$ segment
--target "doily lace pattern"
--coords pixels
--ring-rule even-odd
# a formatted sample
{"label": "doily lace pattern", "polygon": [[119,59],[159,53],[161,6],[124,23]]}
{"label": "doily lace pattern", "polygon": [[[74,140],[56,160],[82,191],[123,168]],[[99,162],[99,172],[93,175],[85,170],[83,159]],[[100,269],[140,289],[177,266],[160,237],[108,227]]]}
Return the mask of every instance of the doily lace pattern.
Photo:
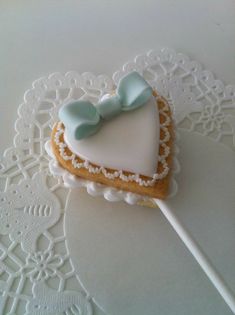
{"label": "doily lace pattern", "polygon": [[175,118],[178,126],[187,130],[197,132],[203,135],[208,136],[216,141],[221,141],[234,149],[235,145],[235,118],[234,114],[235,92],[235,86],[230,85],[226,86],[209,71],[203,68],[201,64],[196,61],[192,60],[184,54],[178,53],[171,49],[163,48],[163,49],[151,51],[146,54],[139,55],[132,61],[126,63],[121,70],[114,73],[113,78],[115,84],[118,84],[119,80],[128,73],[134,70],[138,71],[163,97],[165,97],[174,110]]}
{"label": "doily lace pattern", "polygon": [[25,314],[30,315],[43,314],[47,315],[64,314],[94,315],[104,313],[96,305],[80,283],[72,262],[66,240],[66,231],[64,227],[64,217],[69,190],[65,187],[60,177],[54,178],[50,173],[48,168],[49,158],[45,151],[44,145],[49,138],[52,127],[58,119],[58,110],[63,103],[70,100],[85,99],[95,102],[103,95],[109,93],[115,86],[123,75],[135,69],[140,72],[159,93],[164,96],[172,107],[178,127],[194,132],[198,132],[235,149],[235,86],[224,86],[220,80],[215,79],[211,72],[205,70],[198,62],[190,60],[188,57],[168,49],[163,49],[138,56],[114,74],[113,79],[105,75],[97,76],[90,73],[79,74],[75,72],[69,72],[65,74],[56,73],[35,81],[30,89],[25,93],[23,102],[19,107],[18,113],[19,117],[15,123],[16,133],[13,147],[5,151],[0,162],[0,314],[7,315]]}

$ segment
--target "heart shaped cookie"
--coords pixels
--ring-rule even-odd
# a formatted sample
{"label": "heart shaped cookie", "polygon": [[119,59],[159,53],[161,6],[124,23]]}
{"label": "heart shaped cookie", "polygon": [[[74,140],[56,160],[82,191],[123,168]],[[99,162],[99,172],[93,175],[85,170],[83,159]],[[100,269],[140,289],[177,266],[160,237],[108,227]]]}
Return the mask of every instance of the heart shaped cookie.
{"label": "heart shaped cookie", "polygon": [[135,72],[124,77],[118,87],[115,94],[103,97],[98,104],[94,105],[89,102],[81,101],[65,104],[60,113],[61,121],[54,126],[51,137],[51,144],[53,152],[60,165],[72,174],[84,179],[122,190],[151,197],[163,199],[167,197],[173,152],[173,128],[171,112],[167,101],[161,97]]}
{"label": "heart shaped cookie", "polygon": [[98,132],[90,137],[81,140],[77,140],[65,130],[64,139],[68,146],[68,148],[81,158],[97,165],[112,169],[129,171],[130,172],[150,176],[155,173],[157,155],[159,148],[159,135],[160,129],[158,107],[157,109],[155,98],[151,97],[145,105],[134,111],[128,112],[124,112],[115,118],[106,122]]}

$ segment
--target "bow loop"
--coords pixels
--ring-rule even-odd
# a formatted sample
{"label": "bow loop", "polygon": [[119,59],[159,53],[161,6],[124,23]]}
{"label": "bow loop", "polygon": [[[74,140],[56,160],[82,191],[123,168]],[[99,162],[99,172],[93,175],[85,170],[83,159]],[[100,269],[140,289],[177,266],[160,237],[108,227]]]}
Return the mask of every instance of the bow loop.
{"label": "bow loop", "polygon": [[116,95],[110,96],[107,98],[103,98],[95,107],[91,102],[83,100],[76,101],[65,105],[59,110],[59,117],[65,126],[71,136],[78,140],[88,137],[96,133],[101,126],[104,120],[108,120],[118,115],[123,111],[130,111],[144,105],[152,95],[152,89],[144,79],[136,72],[132,72],[123,78],[118,85]]}
{"label": "bow loop", "polygon": [[88,101],[80,100],[81,101],[76,101],[68,104],[62,107],[59,112],[59,117],[60,119],[68,130],[69,134],[79,140],[92,135],[92,134],[96,133],[101,126],[101,120],[96,108],[92,103]]}
{"label": "bow loop", "polygon": [[123,111],[127,111],[132,110],[141,106],[146,103],[152,94],[152,89],[144,79],[136,72],[132,72],[121,80],[117,90],[117,94],[118,94],[122,105],[122,109]]}

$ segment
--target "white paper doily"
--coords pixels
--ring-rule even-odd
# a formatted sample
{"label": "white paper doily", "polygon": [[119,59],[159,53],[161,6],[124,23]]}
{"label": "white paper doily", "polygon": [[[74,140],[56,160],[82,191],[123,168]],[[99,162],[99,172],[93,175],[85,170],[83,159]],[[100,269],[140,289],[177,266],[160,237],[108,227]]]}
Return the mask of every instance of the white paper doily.
{"label": "white paper doily", "polygon": [[69,72],[65,74],[55,73],[49,76],[36,80],[24,96],[24,101],[19,107],[18,113],[19,117],[15,123],[16,133],[13,147],[6,150],[3,155],[0,166],[0,279],[0,314],[8,315],[19,314],[35,315],[44,314],[103,314],[80,284],[69,253],[66,241],[66,233],[64,229],[64,214],[69,190],[64,187],[60,178],[53,178],[48,171],[48,157],[45,152],[44,145],[49,138],[52,126],[57,120],[58,110],[63,103],[69,99],[85,98],[95,102],[102,95],[109,92],[118,81],[125,73],[134,69],[138,71],[165,97],[173,107],[178,127],[207,136],[217,141],[222,142],[234,150],[235,146],[235,86],[224,86],[221,81],[215,79],[210,71],[204,70],[198,62],[191,61],[188,57],[168,49],[162,49],[138,56],[114,74],[113,80],[105,75],[97,76],[90,73],[79,74],[75,72]]}

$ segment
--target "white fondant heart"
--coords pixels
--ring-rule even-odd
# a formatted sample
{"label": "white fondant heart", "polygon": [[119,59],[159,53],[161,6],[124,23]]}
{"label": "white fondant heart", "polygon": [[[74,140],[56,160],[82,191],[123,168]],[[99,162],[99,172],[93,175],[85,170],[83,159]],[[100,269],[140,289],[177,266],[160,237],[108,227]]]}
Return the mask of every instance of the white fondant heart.
{"label": "white fondant heart", "polygon": [[76,140],[75,138],[71,138],[65,130],[64,139],[71,151],[85,160],[87,160],[97,165],[117,170],[123,170],[142,175],[151,176],[156,172],[158,156],[160,131],[159,118],[159,113],[156,105],[156,101],[155,97],[151,97],[147,103],[138,109],[128,112],[124,112],[118,116],[108,121],[105,121],[102,127],[97,133],[92,136],[82,140]]}

